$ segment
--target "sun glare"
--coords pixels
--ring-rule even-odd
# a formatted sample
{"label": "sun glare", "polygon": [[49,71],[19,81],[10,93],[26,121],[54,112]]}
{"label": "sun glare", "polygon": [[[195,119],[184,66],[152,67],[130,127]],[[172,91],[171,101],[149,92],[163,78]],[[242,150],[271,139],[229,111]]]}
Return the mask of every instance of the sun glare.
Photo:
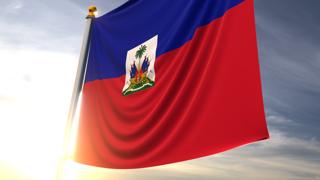
{"label": "sun glare", "polygon": [[1,50],[2,57],[0,61],[1,65],[0,70],[0,80],[2,83],[0,87],[0,140],[1,144],[0,153],[0,179],[8,179],[12,180],[19,179],[46,180],[55,179],[58,160],[62,153],[62,148],[64,132],[64,128],[66,121],[68,108],[70,100],[75,72],[77,65],[76,56],[68,54],[64,54],[51,52],[41,52],[33,50],[25,51],[5,51]]}

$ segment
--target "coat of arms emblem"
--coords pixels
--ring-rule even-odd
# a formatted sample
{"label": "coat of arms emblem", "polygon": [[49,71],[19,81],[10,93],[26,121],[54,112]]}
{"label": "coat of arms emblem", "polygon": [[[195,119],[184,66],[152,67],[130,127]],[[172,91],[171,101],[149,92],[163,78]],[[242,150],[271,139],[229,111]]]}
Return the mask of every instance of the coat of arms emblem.
{"label": "coat of arms emblem", "polygon": [[146,89],[155,85],[155,73],[154,66],[156,55],[158,37],[157,35],[144,43],[128,51],[127,55],[126,64],[126,78],[124,87],[121,93],[126,96],[135,92]]}

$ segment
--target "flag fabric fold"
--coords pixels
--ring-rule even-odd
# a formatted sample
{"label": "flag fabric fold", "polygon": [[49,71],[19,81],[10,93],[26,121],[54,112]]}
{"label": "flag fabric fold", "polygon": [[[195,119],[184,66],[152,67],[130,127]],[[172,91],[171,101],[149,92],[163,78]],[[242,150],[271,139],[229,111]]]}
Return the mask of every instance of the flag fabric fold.
{"label": "flag fabric fold", "polygon": [[264,139],[269,137],[264,114],[254,18],[253,0],[177,0],[173,1],[165,0],[158,1],[140,0],[131,0],[118,8],[100,17],[93,20],[87,69],[82,96],[82,101],[76,150],[74,159],[81,163],[102,167],[113,168],[139,168],[166,164],[205,156],[221,152],[245,144]]}

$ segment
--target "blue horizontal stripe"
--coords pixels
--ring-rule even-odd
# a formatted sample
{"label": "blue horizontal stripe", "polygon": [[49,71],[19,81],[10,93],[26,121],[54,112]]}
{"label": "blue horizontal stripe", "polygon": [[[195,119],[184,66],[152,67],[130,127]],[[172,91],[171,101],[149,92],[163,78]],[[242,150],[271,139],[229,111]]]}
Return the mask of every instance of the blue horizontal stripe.
{"label": "blue horizontal stripe", "polygon": [[101,79],[118,77],[125,74],[125,68],[127,51],[139,45],[158,34],[158,40],[157,57],[169,51],[180,47],[192,38],[197,28],[207,24],[217,18],[221,17],[229,9],[243,2],[243,0],[159,0],[155,1],[147,0],[131,0],[118,8],[100,17],[93,20],[91,35],[91,39],[89,55],[89,59],[86,76],[86,82]]}

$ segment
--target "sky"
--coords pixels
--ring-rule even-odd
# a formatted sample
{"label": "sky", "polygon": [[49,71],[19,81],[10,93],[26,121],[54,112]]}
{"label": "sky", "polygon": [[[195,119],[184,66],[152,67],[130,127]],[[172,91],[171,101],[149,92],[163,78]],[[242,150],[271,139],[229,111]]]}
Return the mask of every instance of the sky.
{"label": "sky", "polygon": [[[271,136],[269,140],[251,144],[222,153],[194,160],[157,167],[134,170],[114,170],[91,167],[70,162],[65,166],[64,179],[84,180],[121,179],[125,180],[146,179],[188,179],[267,179],[320,179],[320,50],[320,0],[255,0],[255,10],[261,74],[267,122]],[[61,147],[63,136],[63,130],[66,120],[84,30],[87,7],[92,4],[97,6],[101,15],[122,4],[126,0],[41,0],[0,0],[0,5],[2,9],[0,13],[0,179],[20,180],[43,179],[49,180],[55,178],[57,160],[61,151]]]}

